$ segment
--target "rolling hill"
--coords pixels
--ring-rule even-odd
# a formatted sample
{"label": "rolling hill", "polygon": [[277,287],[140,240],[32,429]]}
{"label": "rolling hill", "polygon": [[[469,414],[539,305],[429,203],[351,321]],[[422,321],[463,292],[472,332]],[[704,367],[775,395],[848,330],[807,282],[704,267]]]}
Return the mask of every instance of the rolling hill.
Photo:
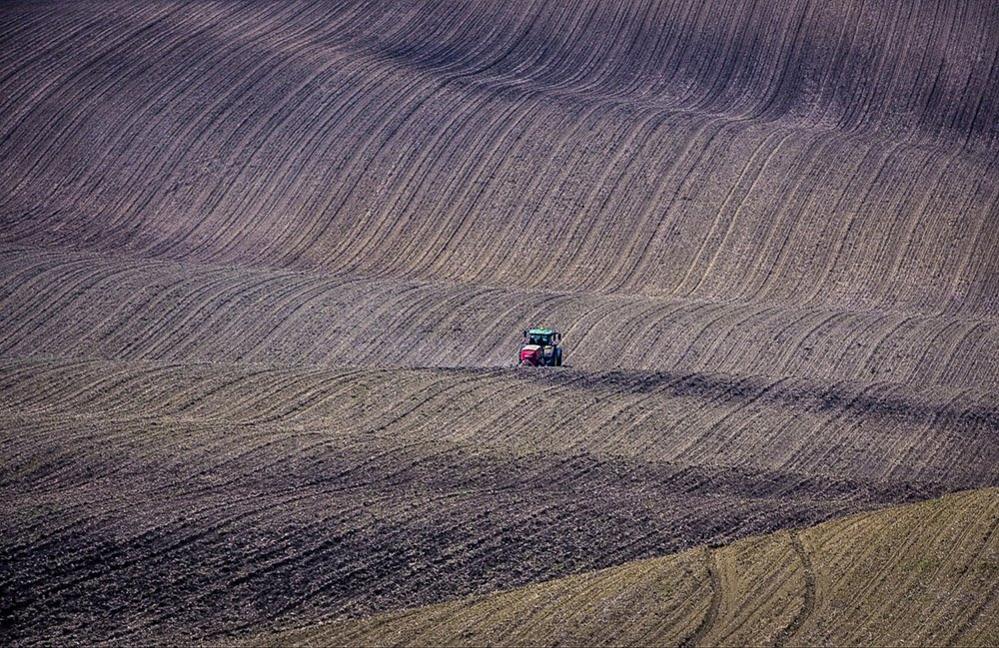
{"label": "rolling hill", "polygon": [[[624,0],[474,0],[131,1],[13,1],[0,4],[0,350],[0,636],[6,643],[215,642],[239,638],[413,642],[554,641],[565,634],[571,606],[618,600],[574,641],[749,641],[994,643],[996,591],[988,586],[999,458],[999,5],[988,0],[888,2]],[[521,329],[542,322],[563,331],[568,367],[555,371],[514,369]],[[940,532],[896,556],[872,556],[922,524]],[[913,597],[893,603],[891,590],[863,581],[873,564]],[[667,580],[687,602],[656,598]],[[522,638],[501,624],[527,615]],[[655,609],[659,626],[635,622],[634,615]],[[921,563],[947,539],[953,553]]]}

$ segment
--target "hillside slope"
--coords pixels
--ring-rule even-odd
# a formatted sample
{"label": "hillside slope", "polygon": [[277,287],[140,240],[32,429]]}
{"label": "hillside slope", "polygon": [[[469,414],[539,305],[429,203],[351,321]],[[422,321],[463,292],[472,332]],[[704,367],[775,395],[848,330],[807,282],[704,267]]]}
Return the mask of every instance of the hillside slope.
{"label": "hillside slope", "polygon": [[313,369],[261,365],[33,360],[0,363],[0,497],[10,509],[0,543],[0,585],[11,593],[1,612],[16,641],[208,641],[275,624],[285,626],[453,599],[828,519],[851,512],[999,483],[999,421],[991,393],[841,382],[835,390],[798,380],[774,382],[695,374],[457,369]]}
{"label": "hillside slope", "polygon": [[999,497],[995,488],[951,495],[942,499],[854,516],[802,530],[756,537],[715,549],[699,549],[543,583],[487,596],[253,638],[248,643],[260,646],[283,645],[447,645],[466,646],[489,645],[938,645],[993,646],[999,634]]}
{"label": "hillside slope", "polygon": [[302,365],[406,367],[509,367],[514,363],[521,331],[528,322],[555,322],[566,337],[567,360],[573,367],[591,370],[641,370],[762,375],[777,379],[791,376],[834,385],[840,380],[999,391],[999,319],[992,316],[862,310],[753,302],[717,302],[582,292],[570,293],[468,285],[368,279],[280,270],[238,268],[130,258],[103,258],[92,254],[28,248],[0,249],[0,295],[6,334],[0,342],[0,354],[12,357],[49,356],[162,361],[236,361]]}
{"label": "hillside slope", "polygon": [[8,188],[0,200],[0,242],[79,247],[185,259],[563,290],[625,291],[706,300],[768,300],[843,307],[930,311],[954,307],[994,316],[999,300],[994,274],[999,270],[997,122],[999,118],[999,7],[988,0],[862,4],[789,0],[779,3],[535,0],[512,2],[326,2],[298,0],[274,9],[258,3],[126,3],[6,4],[0,17],[0,173]]}
{"label": "hillside slope", "polygon": [[[0,641],[5,643],[206,642],[479,596],[610,568],[658,579],[637,561],[969,489],[999,487],[999,3],[990,0],[869,2],[688,0],[291,0],[275,3],[216,0],[11,0],[0,4]],[[568,366],[556,371],[512,368],[522,329],[539,323],[563,331]],[[886,616],[847,620],[860,628],[905,633]],[[863,640],[831,634],[804,623],[795,638]],[[774,557],[790,555],[785,533],[761,542]],[[693,607],[667,632],[688,638]],[[691,606],[704,606],[705,582],[691,581]],[[846,580],[832,588],[864,596],[865,585]],[[797,579],[793,561],[777,562],[779,578]]]}

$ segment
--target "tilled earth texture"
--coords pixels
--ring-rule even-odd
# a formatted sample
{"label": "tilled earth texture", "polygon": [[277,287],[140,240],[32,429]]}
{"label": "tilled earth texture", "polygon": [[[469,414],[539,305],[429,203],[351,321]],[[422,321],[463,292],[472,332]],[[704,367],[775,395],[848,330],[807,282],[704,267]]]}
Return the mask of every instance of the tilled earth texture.
{"label": "tilled earth texture", "polygon": [[[185,643],[440,644],[978,644],[999,644],[999,530],[999,4],[990,0],[879,2],[628,0],[156,2],[0,2],[0,642],[6,645]],[[515,368],[521,330],[541,323],[563,332],[566,367]]]}

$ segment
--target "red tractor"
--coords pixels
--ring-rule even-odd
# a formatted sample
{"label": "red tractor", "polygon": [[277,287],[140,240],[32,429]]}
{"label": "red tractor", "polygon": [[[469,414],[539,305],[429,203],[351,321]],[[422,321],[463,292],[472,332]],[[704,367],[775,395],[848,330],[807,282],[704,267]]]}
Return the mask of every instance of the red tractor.
{"label": "red tractor", "polygon": [[518,359],[518,365],[537,366],[562,366],[563,350],[559,345],[561,341],[561,334],[549,328],[532,328],[523,332],[523,340],[520,347]]}

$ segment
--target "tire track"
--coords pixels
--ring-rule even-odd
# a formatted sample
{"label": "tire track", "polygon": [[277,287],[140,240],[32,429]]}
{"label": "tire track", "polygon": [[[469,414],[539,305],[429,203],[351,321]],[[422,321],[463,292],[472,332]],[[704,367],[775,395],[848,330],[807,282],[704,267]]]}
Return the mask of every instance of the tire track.
{"label": "tire track", "polygon": [[712,595],[709,607],[703,618],[693,633],[679,644],[683,648],[693,648],[701,644],[713,628],[719,616],[723,598],[723,591],[721,579],[718,573],[718,568],[713,549],[709,547],[703,548],[704,556],[704,566],[710,582]]}
{"label": "tire track", "polygon": [[799,611],[785,629],[781,631],[774,645],[780,647],[786,646],[794,637],[815,611],[816,592],[816,581],[813,567],[806,551],[797,532],[793,530],[788,530],[788,537],[803,570],[804,588],[802,605]]}

